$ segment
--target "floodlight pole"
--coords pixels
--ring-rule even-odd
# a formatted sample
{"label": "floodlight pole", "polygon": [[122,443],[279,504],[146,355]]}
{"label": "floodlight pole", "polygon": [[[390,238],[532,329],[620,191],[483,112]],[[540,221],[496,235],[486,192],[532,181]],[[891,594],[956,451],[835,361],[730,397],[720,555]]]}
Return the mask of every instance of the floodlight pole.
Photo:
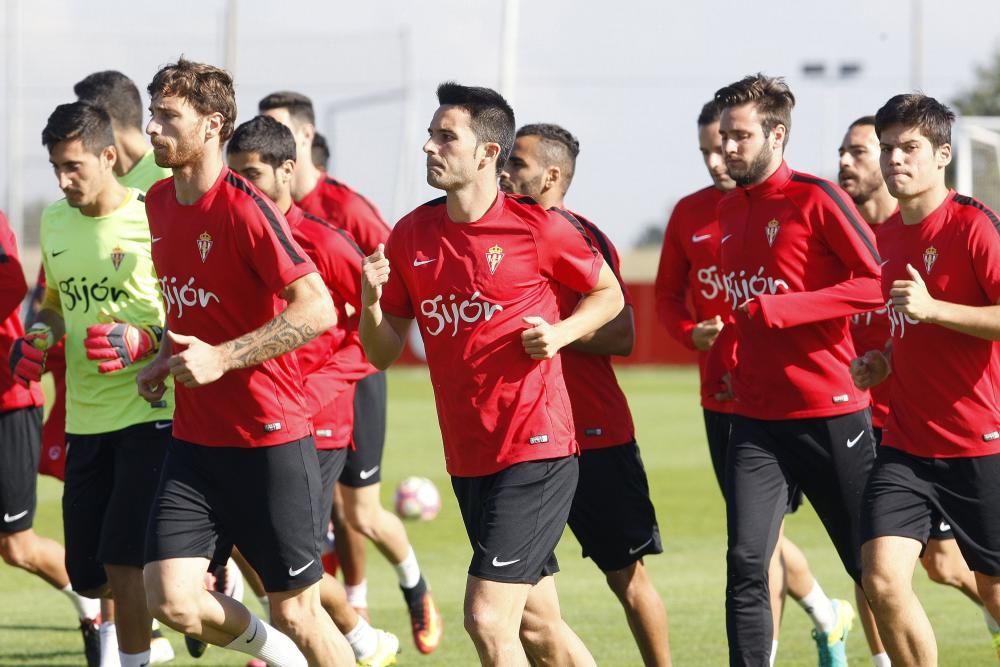
{"label": "floodlight pole", "polygon": [[517,53],[519,26],[519,14],[520,0],[504,0],[502,11],[499,83],[499,91],[513,107],[516,83]]}
{"label": "floodlight pole", "polygon": [[20,17],[20,0],[9,0],[6,4],[6,29],[5,33],[6,51],[6,109],[7,131],[6,168],[7,184],[6,213],[13,231],[18,237],[23,238],[24,218],[23,191],[24,181],[23,176],[22,151],[21,76]]}
{"label": "floodlight pole", "polygon": [[238,27],[237,0],[227,0],[225,11],[223,33],[224,31],[224,44],[223,65],[224,69],[230,73],[234,80],[236,79],[236,71],[238,43]]}
{"label": "floodlight pole", "polygon": [[913,92],[922,90],[924,84],[923,82],[924,66],[923,62],[924,50],[923,0],[911,0],[911,43],[910,64],[911,68],[910,79],[910,87]]}

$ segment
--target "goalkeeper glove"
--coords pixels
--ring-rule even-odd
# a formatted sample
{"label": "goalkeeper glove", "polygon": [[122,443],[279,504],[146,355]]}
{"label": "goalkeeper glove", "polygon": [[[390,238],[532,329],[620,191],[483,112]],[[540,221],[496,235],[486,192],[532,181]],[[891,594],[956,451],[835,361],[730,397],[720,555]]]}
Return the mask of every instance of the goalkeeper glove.
{"label": "goalkeeper glove", "polygon": [[26,386],[33,382],[38,382],[44,372],[47,350],[53,344],[51,327],[39,322],[33,325],[23,336],[15,340],[10,349],[9,360],[9,366],[12,376]]}
{"label": "goalkeeper glove", "polygon": [[92,360],[107,360],[97,366],[101,374],[119,371],[154,352],[158,349],[163,333],[162,328],[155,326],[139,326],[121,322],[112,322],[92,325],[87,328],[87,336],[84,342],[87,352],[87,357]]}

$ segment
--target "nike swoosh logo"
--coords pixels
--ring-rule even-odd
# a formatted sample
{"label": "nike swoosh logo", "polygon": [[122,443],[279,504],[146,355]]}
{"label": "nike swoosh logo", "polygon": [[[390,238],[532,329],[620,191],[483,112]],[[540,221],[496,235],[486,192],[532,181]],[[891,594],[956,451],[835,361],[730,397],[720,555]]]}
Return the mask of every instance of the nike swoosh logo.
{"label": "nike swoosh logo", "polygon": [[881,262],[879,266],[882,267],[889,263],[890,260],[883,260],[885,261]]}
{"label": "nike swoosh logo", "polygon": [[864,430],[855,437],[847,440],[847,448],[851,448],[856,445],[864,434]]}
{"label": "nike swoosh logo", "polygon": [[162,237],[152,237],[151,239],[151,243],[154,244],[159,241],[162,240]]}
{"label": "nike swoosh logo", "polygon": [[494,567],[505,567],[518,562],[522,559],[517,559],[506,561],[500,561],[496,555],[491,562]]}
{"label": "nike swoosh logo", "polygon": [[254,626],[255,624],[253,635],[247,640],[246,641],[247,644],[251,643],[255,637],[257,633],[259,625],[255,622],[254,621]]}
{"label": "nike swoosh logo", "polygon": [[720,245],[722,243],[724,243],[729,239],[730,239],[732,235],[730,234],[723,236],[720,241]]}
{"label": "nike swoosh logo", "polygon": [[632,548],[628,550],[629,555],[633,555],[637,553],[643,549],[650,544],[653,540],[652,536],[651,538],[638,547]]}
{"label": "nike swoosh logo", "polygon": [[51,254],[52,257],[56,257],[62,254],[68,250],[69,249],[62,249],[64,250],[57,251],[53,251]]}
{"label": "nike swoosh logo", "polygon": [[155,422],[154,425],[157,430],[163,430],[171,427],[173,422]]}
{"label": "nike swoosh logo", "polygon": [[288,572],[291,577],[294,577],[300,574],[304,571],[311,565],[314,563],[314,560],[310,560],[308,563],[301,567],[293,570],[290,566]]}
{"label": "nike swoosh logo", "polygon": [[418,267],[432,262],[436,261],[436,257],[435,259],[421,260],[414,259],[413,264],[414,267]]}
{"label": "nike swoosh logo", "polygon": [[692,235],[692,242],[697,243],[711,238],[711,234],[707,234],[705,235]]}
{"label": "nike swoosh logo", "polygon": [[359,476],[362,480],[367,480],[377,472],[380,466],[378,465],[369,470],[364,470],[360,471]]}
{"label": "nike swoosh logo", "polygon": [[27,515],[29,510],[25,510],[15,515],[11,515],[7,513],[4,514],[4,522],[8,523],[13,522]]}
{"label": "nike swoosh logo", "polygon": [[939,525],[939,531],[944,532],[951,530],[951,525],[944,521],[941,521]]}

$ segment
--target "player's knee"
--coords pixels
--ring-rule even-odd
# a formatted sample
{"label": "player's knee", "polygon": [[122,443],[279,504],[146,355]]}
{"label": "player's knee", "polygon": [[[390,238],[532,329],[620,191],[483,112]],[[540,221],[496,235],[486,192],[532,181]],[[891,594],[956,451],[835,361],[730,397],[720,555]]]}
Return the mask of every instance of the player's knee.
{"label": "player's knee", "polygon": [[151,615],[158,620],[175,630],[185,634],[200,635],[202,627],[198,604],[194,600],[178,596],[151,595],[147,587],[147,606]]}
{"label": "player's knee", "polygon": [[770,557],[747,544],[737,544],[730,547],[727,551],[727,575],[730,580],[763,580],[770,564]]}
{"label": "player's knee", "polygon": [[921,562],[930,580],[938,584],[959,587],[962,582],[960,570],[954,562],[944,554],[938,553],[931,553],[922,558]]}
{"label": "player's knee", "polygon": [[24,532],[0,535],[0,557],[7,564],[13,567],[21,568],[25,568],[29,565],[30,555],[30,549],[24,536]]}
{"label": "player's knee", "polygon": [[347,521],[352,528],[369,539],[374,539],[378,533],[381,506],[376,505],[374,506],[362,505],[348,509],[346,516]]}
{"label": "player's knee", "polygon": [[318,603],[318,587],[313,587],[317,590],[304,591],[298,595],[276,602],[272,600],[270,607],[271,618],[277,628],[290,637],[297,643],[311,635],[315,634],[316,630]]}
{"label": "player's knee", "polygon": [[627,604],[638,592],[644,585],[646,578],[644,569],[640,563],[636,562],[617,570],[608,571],[604,573],[608,586],[623,604]]}
{"label": "player's knee", "polygon": [[878,565],[874,565],[865,569],[862,576],[862,585],[865,594],[870,603],[874,607],[882,606],[899,597],[905,588],[905,580],[895,574],[892,568]]}

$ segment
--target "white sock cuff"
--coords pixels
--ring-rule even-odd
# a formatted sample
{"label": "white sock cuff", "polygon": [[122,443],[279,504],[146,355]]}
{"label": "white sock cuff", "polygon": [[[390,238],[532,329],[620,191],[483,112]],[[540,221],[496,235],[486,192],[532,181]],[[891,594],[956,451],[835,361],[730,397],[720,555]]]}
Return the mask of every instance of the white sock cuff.
{"label": "white sock cuff", "polygon": [[411,546],[407,555],[402,562],[394,565],[401,587],[408,589],[412,588],[418,584],[421,576],[419,565],[416,558],[414,550]]}

